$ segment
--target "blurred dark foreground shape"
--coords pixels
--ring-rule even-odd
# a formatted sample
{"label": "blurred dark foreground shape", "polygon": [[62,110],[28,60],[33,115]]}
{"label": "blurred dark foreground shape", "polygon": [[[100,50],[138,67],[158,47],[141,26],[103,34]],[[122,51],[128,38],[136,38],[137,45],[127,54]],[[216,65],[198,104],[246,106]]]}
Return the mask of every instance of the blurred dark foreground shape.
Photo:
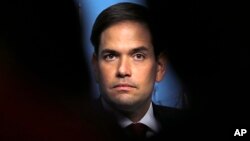
{"label": "blurred dark foreground shape", "polygon": [[81,32],[78,10],[75,6],[73,1],[62,0],[57,2],[53,1],[34,1],[30,0],[22,1],[17,1],[1,1],[0,8],[1,17],[0,34],[0,116],[0,140],[3,141],[22,141],[73,140],[102,140],[96,134],[95,129],[84,118],[87,114],[84,113],[84,109],[88,106],[87,102],[90,94],[89,87],[89,75],[85,63],[82,47]]}

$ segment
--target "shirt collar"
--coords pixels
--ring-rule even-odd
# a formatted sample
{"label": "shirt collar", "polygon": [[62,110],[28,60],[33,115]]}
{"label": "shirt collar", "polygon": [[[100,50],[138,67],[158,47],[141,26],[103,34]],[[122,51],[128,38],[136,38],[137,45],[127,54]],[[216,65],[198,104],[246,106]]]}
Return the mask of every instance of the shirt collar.
{"label": "shirt collar", "polygon": [[[159,122],[156,119],[153,112],[153,108],[152,103],[151,103],[149,108],[145,115],[144,115],[140,121],[138,121],[138,123],[142,123],[146,125],[153,131],[157,133],[158,131],[159,133],[160,126]],[[126,117],[121,114],[117,113],[118,114],[115,114],[118,120],[119,125],[124,128],[133,123],[130,119]],[[110,111],[111,109],[111,107],[103,100],[102,99],[102,103],[104,107],[104,109]]]}

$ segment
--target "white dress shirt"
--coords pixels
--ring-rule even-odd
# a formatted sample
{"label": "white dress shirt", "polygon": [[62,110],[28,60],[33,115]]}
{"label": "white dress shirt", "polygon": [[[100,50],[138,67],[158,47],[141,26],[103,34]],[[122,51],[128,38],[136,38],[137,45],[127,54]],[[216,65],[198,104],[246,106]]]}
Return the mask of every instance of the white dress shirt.
{"label": "white dress shirt", "polygon": [[[149,108],[145,115],[136,123],[142,123],[149,127],[150,129],[151,130],[147,131],[146,136],[149,137],[159,132],[160,128],[160,124],[159,123],[156,119],[153,113],[153,108],[152,103],[151,103]],[[118,114],[116,114],[118,121],[119,125],[123,128],[124,128],[128,126],[133,123],[130,119],[126,117],[121,114],[116,113]],[[111,107],[103,100],[102,99],[102,103],[104,107],[104,109],[110,111],[111,109]]]}

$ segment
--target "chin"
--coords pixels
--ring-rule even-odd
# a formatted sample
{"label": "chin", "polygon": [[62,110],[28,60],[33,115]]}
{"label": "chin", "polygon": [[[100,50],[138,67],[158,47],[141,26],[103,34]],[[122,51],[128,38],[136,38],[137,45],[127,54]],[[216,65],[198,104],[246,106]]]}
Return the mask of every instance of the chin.
{"label": "chin", "polygon": [[119,95],[118,95],[114,98],[116,99],[113,99],[114,102],[118,104],[125,105],[134,105],[132,104],[136,101],[136,97],[132,96],[134,95],[128,94],[121,94]]}
{"label": "chin", "polygon": [[130,111],[134,109],[138,103],[135,99],[120,99],[118,100],[117,100],[114,102],[116,107],[121,110]]}

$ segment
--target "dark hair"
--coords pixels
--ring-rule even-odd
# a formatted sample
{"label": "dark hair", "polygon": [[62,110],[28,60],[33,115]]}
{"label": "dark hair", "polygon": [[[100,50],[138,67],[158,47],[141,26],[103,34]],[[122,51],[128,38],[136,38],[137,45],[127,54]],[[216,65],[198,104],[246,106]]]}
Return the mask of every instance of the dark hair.
{"label": "dark hair", "polygon": [[[93,26],[92,31],[91,37],[90,39],[94,47],[95,52],[97,55],[98,51],[100,42],[100,37],[102,32],[109,27],[113,25],[122,21],[133,21],[141,23],[145,25],[149,30],[151,34],[152,41],[154,42],[152,25],[151,26],[150,14],[147,8],[141,5],[136,4],[132,3],[124,2],[123,3],[119,3],[111,6],[106,9],[100,13],[95,22]],[[155,56],[158,56],[159,52],[154,43],[153,42]]]}

